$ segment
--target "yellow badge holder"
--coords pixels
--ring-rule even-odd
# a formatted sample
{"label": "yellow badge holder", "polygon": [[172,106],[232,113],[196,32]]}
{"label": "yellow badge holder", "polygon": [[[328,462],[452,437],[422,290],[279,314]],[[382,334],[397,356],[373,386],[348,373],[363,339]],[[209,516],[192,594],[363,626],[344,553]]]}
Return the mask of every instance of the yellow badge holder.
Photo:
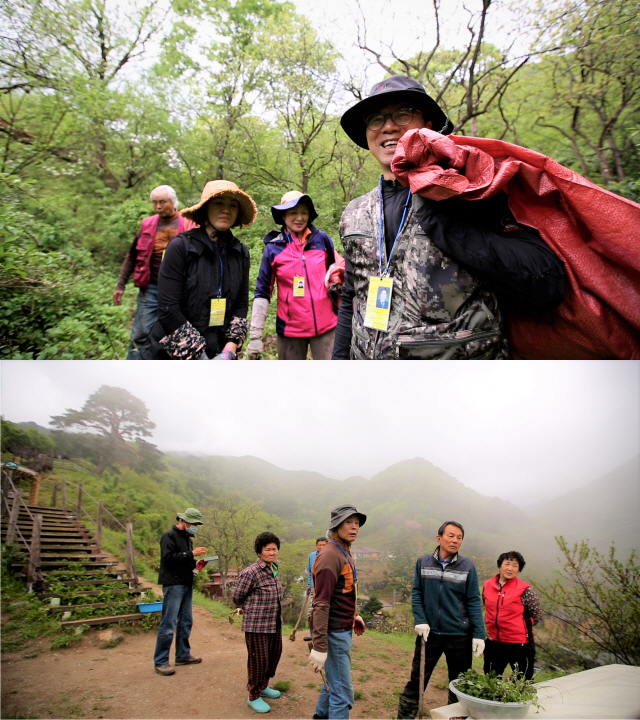
{"label": "yellow badge holder", "polygon": [[366,310],[363,326],[386,332],[388,327],[391,303],[391,298],[393,286],[393,279],[389,277],[382,278],[373,276],[369,278]]}
{"label": "yellow badge holder", "polygon": [[223,326],[225,317],[226,307],[226,298],[211,298],[211,304],[209,326]]}
{"label": "yellow badge holder", "polygon": [[305,297],[305,278],[302,276],[294,276],[293,281],[293,297]]}

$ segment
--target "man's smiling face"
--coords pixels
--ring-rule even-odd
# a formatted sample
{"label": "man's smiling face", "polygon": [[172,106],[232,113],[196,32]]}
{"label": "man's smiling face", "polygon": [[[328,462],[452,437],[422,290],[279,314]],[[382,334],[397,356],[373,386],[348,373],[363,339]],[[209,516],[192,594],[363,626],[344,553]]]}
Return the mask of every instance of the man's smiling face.
{"label": "man's smiling face", "polygon": [[408,125],[402,126],[396,125],[390,116],[394,111],[407,107],[408,103],[404,102],[386,105],[378,111],[386,117],[383,127],[379,130],[375,131],[367,129],[366,134],[369,149],[381,166],[385,179],[394,179],[390,165],[396,149],[398,141],[405,133],[412,129],[426,127],[431,129],[431,121],[425,121],[420,112],[415,111],[412,121]]}

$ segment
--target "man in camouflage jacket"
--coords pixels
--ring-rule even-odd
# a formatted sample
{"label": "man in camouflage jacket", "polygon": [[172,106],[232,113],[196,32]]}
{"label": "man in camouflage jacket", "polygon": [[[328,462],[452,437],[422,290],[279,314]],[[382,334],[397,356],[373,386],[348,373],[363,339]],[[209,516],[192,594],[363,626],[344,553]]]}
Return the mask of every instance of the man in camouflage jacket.
{"label": "man in camouflage jacket", "polygon": [[[383,171],[379,187],[352,201],[341,215],[340,233],[346,256],[346,270],[333,359],[497,359],[509,357],[499,303],[504,299],[519,307],[536,312],[550,310],[562,301],[564,293],[564,267],[534,229],[517,224],[509,210],[505,196],[471,203],[454,198],[437,202],[413,195],[396,180],[390,165],[399,139],[411,128],[432,127],[446,134],[452,129],[447,117],[418,82],[403,76],[394,76],[374,85],[369,96],[348,110],[341,119],[342,128],[356,144],[371,151]],[[389,276],[393,281],[387,332],[364,326],[370,277]]]}

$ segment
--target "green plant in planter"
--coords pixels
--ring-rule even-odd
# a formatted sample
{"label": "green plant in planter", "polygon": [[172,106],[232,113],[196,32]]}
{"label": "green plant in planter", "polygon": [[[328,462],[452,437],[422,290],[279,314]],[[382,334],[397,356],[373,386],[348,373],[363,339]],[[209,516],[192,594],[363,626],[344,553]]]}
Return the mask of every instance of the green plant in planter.
{"label": "green plant in planter", "polygon": [[500,702],[526,703],[530,702],[540,709],[537,699],[537,691],[531,680],[527,680],[522,674],[515,672],[510,676],[504,679],[492,672],[488,675],[479,674],[476,670],[471,669],[459,675],[455,683],[455,687],[462,692],[473,697]]}

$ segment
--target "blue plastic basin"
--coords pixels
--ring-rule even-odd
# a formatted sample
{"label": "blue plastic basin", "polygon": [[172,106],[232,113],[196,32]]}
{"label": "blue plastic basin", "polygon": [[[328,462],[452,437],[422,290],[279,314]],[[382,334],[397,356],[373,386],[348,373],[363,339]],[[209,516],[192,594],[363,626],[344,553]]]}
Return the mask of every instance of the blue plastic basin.
{"label": "blue plastic basin", "polygon": [[156,602],[140,603],[136,603],[140,613],[162,612],[163,601],[154,601]]}

